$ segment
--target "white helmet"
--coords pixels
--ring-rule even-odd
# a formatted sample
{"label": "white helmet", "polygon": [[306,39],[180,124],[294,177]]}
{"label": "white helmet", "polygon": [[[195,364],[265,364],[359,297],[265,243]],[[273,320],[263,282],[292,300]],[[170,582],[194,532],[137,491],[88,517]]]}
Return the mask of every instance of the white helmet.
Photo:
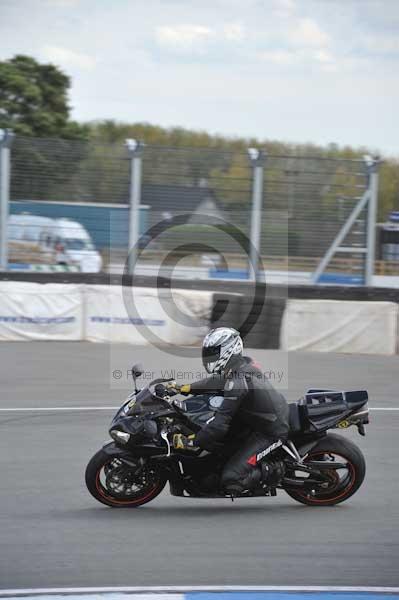
{"label": "white helmet", "polygon": [[206,335],[203,341],[202,352],[202,359],[204,367],[208,373],[219,373],[223,371],[231,358],[236,355],[242,355],[243,349],[243,343],[238,331],[232,328],[225,327],[221,327],[212,330]]}

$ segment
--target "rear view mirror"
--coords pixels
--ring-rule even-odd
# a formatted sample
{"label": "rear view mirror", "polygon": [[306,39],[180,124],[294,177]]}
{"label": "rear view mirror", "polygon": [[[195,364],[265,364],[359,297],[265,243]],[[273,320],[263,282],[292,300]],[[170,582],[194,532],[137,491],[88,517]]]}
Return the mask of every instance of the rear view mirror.
{"label": "rear view mirror", "polygon": [[131,369],[131,371],[135,387],[136,394],[138,391],[136,383],[136,379],[141,376],[144,372],[143,366],[139,363],[136,364],[135,363]]}
{"label": "rear view mirror", "polygon": [[135,379],[141,376],[144,372],[144,370],[142,364],[138,363],[132,366],[131,372],[134,380]]}

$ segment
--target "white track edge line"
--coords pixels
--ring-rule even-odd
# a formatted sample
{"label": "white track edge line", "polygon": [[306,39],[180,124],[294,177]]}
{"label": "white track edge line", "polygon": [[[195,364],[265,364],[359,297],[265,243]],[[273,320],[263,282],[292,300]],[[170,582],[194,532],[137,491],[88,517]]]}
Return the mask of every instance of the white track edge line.
{"label": "white track edge line", "polygon": [[[75,407],[9,407],[0,408],[0,412],[34,412],[57,411],[105,411],[118,410],[122,406],[87,406],[83,407],[81,406]],[[394,412],[399,411],[399,407],[369,407],[369,411]]]}
{"label": "white track edge line", "polygon": [[0,589],[0,597],[13,596],[40,595],[49,595],[58,594],[62,595],[75,594],[118,593],[156,593],[160,594],[165,593],[214,592],[317,592],[328,592],[335,593],[340,592],[394,594],[399,594],[399,587],[384,587],[378,586],[374,587],[360,586],[219,586],[157,586],[135,587],[130,586],[122,587],[86,587],[44,588]]}

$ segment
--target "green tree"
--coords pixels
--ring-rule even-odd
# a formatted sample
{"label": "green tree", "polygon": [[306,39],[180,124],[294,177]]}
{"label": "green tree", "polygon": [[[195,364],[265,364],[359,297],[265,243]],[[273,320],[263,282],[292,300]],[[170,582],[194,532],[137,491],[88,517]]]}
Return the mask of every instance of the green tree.
{"label": "green tree", "polygon": [[10,128],[16,133],[26,136],[45,137],[61,137],[71,139],[85,139],[89,129],[69,119],[70,108],[68,104],[68,92],[70,85],[70,79],[57,67],[51,64],[41,64],[31,57],[23,55],[18,55],[11,59],[0,62],[0,128]]}
{"label": "green tree", "polygon": [[[232,211],[250,198],[250,176],[248,169],[247,148],[252,146],[265,149],[268,155],[265,182],[268,208],[289,212],[291,229],[302,227],[309,228],[309,223],[313,223],[315,236],[304,236],[306,243],[315,245],[315,252],[320,252],[314,241],[316,234],[324,248],[325,242],[324,237],[334,235],[326,229],[335,221],[337,229],[349,213],[357,196],[361,193],[361,187],[356,187],[365,180],[357,174],[365,171],[362,163],[344,165],[339,159],[360,159],[367,154],[374,154],[370,148],[342,146],[332,143],[324,147],[309,143],[303,144],[294,144],[265,139],[230,137],[185,129],[180,127],[165,128],[147,123],[123,123],[110,120],[89,123],[89,139],[95,143],[113,144],[122,147],[125,139],[131,137],[143,141],[147,146],[144,153],[144,182],[149,183],[171,183],[196,186],[202,181],[207,182],[225,208]],[[399,163],[397,159],[386,157],[380,168],[379,205],[378,219],[384,221],[390,210],[399,209]],[[203,152],[206,148],[218,151],[214,153]],[[161,152],[163,146],[174,150]],[[273,158],[285,156],[284,160]]]}
{"label": "green tree", "polygon": [[380,168],[378,217],[380,221],[385,221],[392,210],[399,210],[399,160],[391,159],[383,162]]}

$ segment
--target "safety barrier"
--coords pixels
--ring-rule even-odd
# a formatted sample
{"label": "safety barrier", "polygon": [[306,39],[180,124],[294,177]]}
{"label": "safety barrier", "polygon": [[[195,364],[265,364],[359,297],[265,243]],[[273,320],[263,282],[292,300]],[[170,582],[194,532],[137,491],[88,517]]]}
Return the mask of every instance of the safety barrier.
{"label": "safety barrier", "polygon": [[[399,303],[399,287],[378,287],[327,285],[310,285],[298,283],[294,280],[289,283],[276,283],[258,284],[258,293],[266,297],[285,297],[307,299],[330,299],[343,300],[390,301]],[[96,285],[120,285],[140,287],[170,287],[170,281],[167,277],[140,274],[128,275],[100,273],[56,272],[52,273],[38,272],[15,272],[0,271],[0,281],[18,281],[42,283],[82,283]],[[225,292],[242,294],[249,296],[253,291],[254,283],[249,281],[241,281],[209,279],[202,280],[193,278],[180,280],[175,278],[173,282],[173,289],[202,290],[225,293]]]}
{"label": "safety barrier", "polygon": [[381,354],[390,355],[395,354],[397,349],[399,308],[397,304],[388,302],[371,302],[320,300],[288,300],[282,323],[280,338],[280,348],[289,351],[303,350],[327,352],[341,352],[367,354]]}
{"label": "safety barrier", "polygon": [[232,326],[240,331],[248,348],[385,354],[389,355],[397,352],[399,304],[395,302],[399,290],[391,291],[391,302],[374,300],[375,295],[372,290],[354,290],[354,300],[347,300],[342,288],[334,288],[339,299],[324,298],[319,287],[313,298],[307,298],[303,288],[305,298],[287,299],[285,288],[260,286],[251,297],[245,283],[234,286],[228,284],[210,289],[211,281],[201,289],[185,289],[179,286],[171,290],[169,280],[158,280],[158,287],[119,285],[73,284],[42,284],[30,282],[0,281],[0,340],[84,340],[96,342],[124,342],[132,344],[181,345],[197,345],[210,327]]}
{"label": "safety barrier", "polygon": [[22,282],[0,282],[0,340],[68,340],[72,341],[81,340],[100,342],[124,342],[134,344],[144,344],[148,343],[192,345],[198,343],[208,330],[211,313],[213,296],[211,292],[186,290],[174,291],[173,295],[167,290],[158,290],[154,288],[132,288],[113,286],[108,286],[61,284],[42,284]]}

